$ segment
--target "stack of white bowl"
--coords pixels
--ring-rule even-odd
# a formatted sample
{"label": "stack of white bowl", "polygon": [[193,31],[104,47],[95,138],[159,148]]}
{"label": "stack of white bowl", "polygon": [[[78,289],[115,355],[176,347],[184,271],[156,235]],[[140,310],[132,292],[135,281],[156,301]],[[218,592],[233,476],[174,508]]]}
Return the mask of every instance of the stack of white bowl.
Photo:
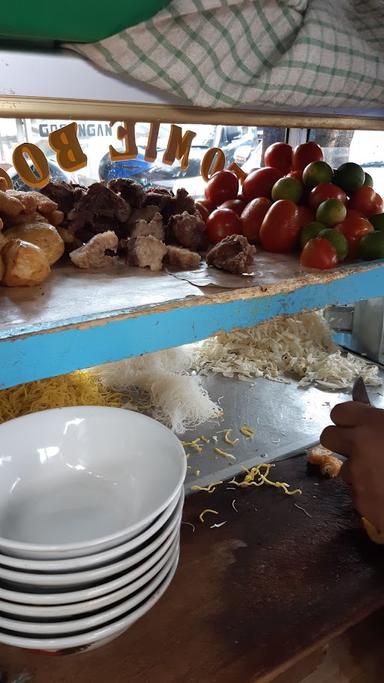
{"label": "stack of white bowl", "polygon": [[24,648],[57,653],[89,650],[117,637],[155,604],[170,584],[178,563],[180,526],[184,496],[183,485],[186,469],[185,453],[178,439],[161,424],[140,414],[120,409],[96,407],[77,407],[44,411],[9,421],[0,427],[0,642]]}

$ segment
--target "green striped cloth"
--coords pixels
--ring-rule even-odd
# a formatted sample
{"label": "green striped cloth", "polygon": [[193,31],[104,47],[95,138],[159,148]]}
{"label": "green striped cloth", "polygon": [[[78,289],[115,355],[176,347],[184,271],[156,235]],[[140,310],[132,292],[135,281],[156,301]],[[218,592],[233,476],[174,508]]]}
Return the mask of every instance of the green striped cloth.
{"label": "green striped cloth", "polygon": [[384,0],[172,0],[168,6],[151,19],[94,44],[69,46],[105,70],[131,78],[204,107],[231,107],[250,105],[279,105],[287,107],[384,107]]}

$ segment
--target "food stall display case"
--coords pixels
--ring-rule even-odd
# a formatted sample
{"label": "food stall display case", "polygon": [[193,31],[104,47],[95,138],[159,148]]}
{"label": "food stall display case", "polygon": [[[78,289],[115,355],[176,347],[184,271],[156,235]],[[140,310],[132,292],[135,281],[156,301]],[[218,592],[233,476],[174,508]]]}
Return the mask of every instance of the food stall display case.
{"label": "food stall display case", "polygon": [[[348,527],[354,518],[344,489],[334,495],[330,482],[310,481],[311,486],[298,510],[291,505],[288,514],[284,497],[275,504],[271,491],[263,497],[258,518],[249,494],[229,513],[236,491],[220,491],[215,501],[200,492],[187,501],[185,520],[192,523],[205,506],[226,510],[223,520],[232,522],[217,531],[206,528],[195,534],[185,527],[185,558],[166,599],[146,618],[96,656],[87,655],[89,679],[84,677],[82,660],[40,661],[30,654],[16,655],[4,647],[0,659],[11,673],[23,668],[36,671],[38,683],[66,680],[101,682],[107,675],[117,682],[124,667],[130,667],[130,681],[158,683],[187,680],[202,683],[269,680],[374,610],[383,601],[376,556],[358,535],[358,548],[351,549],[346,538],[338,547],[335,534],[327,537],[326,528],[332,526],[335,515]],[[333,272],[302,273],[289,257],[280,268],[275,258],[264,256],[257,283],[234,289],[168,273],[137,273],[128,277],[124,270],[91,275],[65,266],[56,268],[49,280],[38,287],[1,295],[0,334],[0,389],[19,384],[204,339],[219,331],[250,326],[280,316],[384,296],[384,269],[381,261],[342,266]],[[285,127],[300,139],[300,131],[309,128],[384,130],[384,111],[320,110],[309,111],[244,109],[205,109],[191,107],[189,103],[107,76],[78,57],[65,52],[45,53],[4,50],[0,51],[0,117],[106,121],[130,120],[150,122],[243,125]],[[288,460],[282,464],[282,476],[302,486],[307,474],[303,461]],[[265,528],[256,546],[251,543],[253,524]],[[291,418],[276,406],[277,430]],[[300,575],[308,554],[313,554],[312,574]],[[317,412],[315,394],[298,406]],[[330,393],[322,403],[321,420],[329,411]],[[199,483],[206,484],[215,472],[207,469]],[[281,388],[281,401],[295,401],[292,392],[289,396]],[[236,472],[236,467],[220,471],[220,479]],[[318,507],[317,495],[327,501],[327,509]],[[299,582],[303,587],[299,601],[294,598]],[[259,591],[268,586],[269,596],[266,602]],[[151,642],[150,664],[146,658],[148,638]],[[369,563],[362,562],[363,553],[371,553]],[[253,455],[248,451],[244,462],[250,463]],[[291,618],[295,628],[287,628],[286,620]],[[280,522],[284,517],[288,521],[284,531]],[[126,654],[135,649],[134,662]],[[284,594],[284,581],[291,586]],[[304,513],[311,502],[311,514]],[[201,670],[194,670],[198,658]],[[311,535],[315,524],[317,537]]]}
{"label": "food stall display case", "polygon": [[[36,305],[36,293],[26,291],[9,299],[4,305],[0,323],[1,388],[147,352],[154,351],[203,339],[222,329],[249,326],[280,315],[321,308],[330,303],[343,304],[384,295],[383,264],[379,263],[345,266],[333,274],[302,275],[288,268],[274,279],[261,275],[258,286],[227,290],[216,286],[202,288],[166,275],[143,277],[141,282],[134,279],[99,277],[92,278],[61,269],[40,290],[41,310]],[[278,126],[296,129],[327,128],[381,130],[384,126],[383,112],[375,110],[364,112],[337,110],[327,112],[259,111],[255,109],[195,109],[188,104],[126,83],[102,73],[79,57],[63,53],[25,53],[4,50],[0,55],[1,78],[0,117],[30,117],[67,119],[156,121],[168,123],[203,123]],[[273,268],[273,262],[264,269]]]}

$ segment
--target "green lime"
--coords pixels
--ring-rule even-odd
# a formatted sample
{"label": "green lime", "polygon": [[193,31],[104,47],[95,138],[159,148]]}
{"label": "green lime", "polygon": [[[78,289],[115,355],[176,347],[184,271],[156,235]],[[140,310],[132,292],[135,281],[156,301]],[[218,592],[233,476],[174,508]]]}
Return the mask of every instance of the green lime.
{"label": "green lime", "polygon": [[384,234],[384,213],[380,213],[374,215],[369,218],[369,220],[374,227],[375,230],[378,230],[383,232]]}
{"label": "green lime", "polygon": [[369,173],[365,172],[365,178],[364,185],[366,186],[373,187],[373,179],[371,175]]}
{"label": "green lime", "polygon": [[326,200],[319,205],[316,212],[316,220],[325,224],[326,226],[331,227],[341,222],[345,219],[347,211],[345,205],[339,200],[335,198],[331,198]]}
{"label": "green lime", "polygon": [[273,186],[271,194],[273,200],[275,201],[283,199],[286,200],[290,200],[295,203],[299,202],[302,196],[303,190],[303,186],[301,182],[297,179],[293,177],[283,177],[276,181],[276,182]]}
{"label": "green lime", "polygon": [[333,178],[333,182],[340,187],[350,196],[358,189],[363,186],[365,179],[365,173],[361,166],[352,162],[348,162],[341,165],[336,171]]}
{"label": "green lime", "polygon": [[365,260],[371,260],[384,258],[384,232],[375,231],[366,235],[362,237],[359,243],[359,256]]}
{"label": "green lime", "polygon": [[308,241],[318,236],[321,231],[325,229],[325,224],[313,221],[303,226],[301,231],[300,238],[301,247],[303,248]]}
{"label": "green lime", "polygon": [[304,183],[308,188],[312,188],[316,186],[321,183],[327,183],[331,182],[333,175],[333,171],[331,167],[326,162],[322,161],[315,161],[308,164],[304,169],[302,178]]}
{"label": "green lime", "polygon": [[326,228],[319,233],[319,237],[325,238],[333,244],[336,250],[339,261],[343,261],[346,257],[348,253],[348,242],[345,236],[337,231],[333,228]]}

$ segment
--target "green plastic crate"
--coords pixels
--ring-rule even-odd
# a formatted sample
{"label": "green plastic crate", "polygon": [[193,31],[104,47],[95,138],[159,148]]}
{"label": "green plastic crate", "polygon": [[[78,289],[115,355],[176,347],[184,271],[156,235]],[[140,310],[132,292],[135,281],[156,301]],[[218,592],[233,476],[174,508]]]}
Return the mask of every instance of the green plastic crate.
{"label": "green plastic crate", "polygon": [[168,4],[170,0],[116,0],[112,3],[98,0],[62,0],[58,2],[51,0],[41,0],[37,3],[26,0],[16,0],[10,3],[5,1],[0,13],[0,38],[16,40],[75,42],[95,42],[119,32],[124,29],[135,25],[150,18]]}

